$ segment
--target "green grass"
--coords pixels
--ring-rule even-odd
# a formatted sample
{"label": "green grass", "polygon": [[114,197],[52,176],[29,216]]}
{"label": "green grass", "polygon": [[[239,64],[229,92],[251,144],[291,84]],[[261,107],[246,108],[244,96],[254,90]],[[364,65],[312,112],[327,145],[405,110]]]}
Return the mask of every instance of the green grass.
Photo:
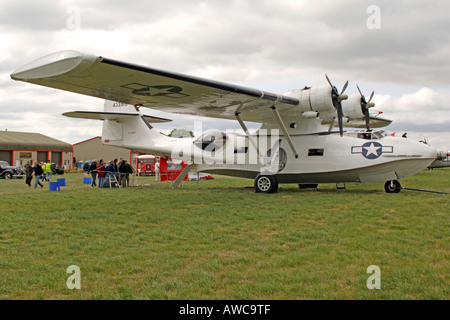
{"label": "green grass", "polygon": [[[321,185],[319,190],[298,190],[297,185],[281,185],[280,193],[272,194],[256,194],[253,190],[228,188],[253,185],[252,180],[216,176],[215,180],[196,182],[183,182],[183,189],[171,190],[165,182],[156,183],[152,177],[137,177],[138,182],[147,186],[122,189],[98,189],[82,184],[82,174],[65,174],[67,185],[58,192],[50,192],[47,185],[42,189],[27,189],[23,180],[0,180],[0,299],[446,299],[450,299],[449,264],[449,195],[404,191],[397,194],[385,194],[382,183],[348,184],[346,190],[336,190],[335,185]],[[450,192],[450,169],[428,171],[401,181],[403,186]],[[81,290],[68,290],[66,268],[75,264],[81,268]],[[381,290],[368,290],[366,268],[375,264],[381,268]]]}

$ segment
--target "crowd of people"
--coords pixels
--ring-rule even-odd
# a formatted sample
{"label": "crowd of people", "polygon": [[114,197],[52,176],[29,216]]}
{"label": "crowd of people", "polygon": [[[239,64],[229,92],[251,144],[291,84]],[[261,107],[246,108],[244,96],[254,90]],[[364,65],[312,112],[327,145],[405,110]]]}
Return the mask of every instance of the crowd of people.
{"label": "crowd of people", "polygon": [[131,165],[127,161],[126,159],[120,158],[119,162],[117,158],[107,163],[104,162],[103,159],[98,160],[94,160],[90,163],[86,162],[84,165],[83,169],[85,173],[85,176],[91,175],[92,179],[91,186],[100,188],[114,186],[118,183],[121,187],[125,187],[130,186],[129,181],[129,177],[134,171]]}
{"label": "crowd of people", "polygon": [[37,188],[38,184],[41,188],[44,186],[42,182],[46,181],[49,182],[53,174],[53,170],[52,163],[48,162],[49,163],[40,162],[39,164],[36,160],[33,167],[31,161],[25,164],[25,174],[26,178],[25,182],[28,186],[28,188],[31,188],[31,184],[34,175],[35,179],[34,188]]}
{"label": "crowd of people", "polygon": [[[120,158],[120,160],[116,159],[105,163],[103,159],[90,161],[85,163],[83,169],[85,176],[91,175],[92,179],[91,186],[100,188],[120,185],[122,188],[130,186],[130,174],[134,174],[134,169],[128,162],[126,159]],[[32,160],[25,165],[25,174],[26,178],[25,182],[31,189],[33,177],[35,178],[34,186],[35,190],[39,184],[40,188],[44,187],[43,182],[49,182],[53,174],[53,170],[52,163],[36,162],[32,166]],[[159,161],[155,165],[155,176],[157,181],[160,181],[159,168]]]}

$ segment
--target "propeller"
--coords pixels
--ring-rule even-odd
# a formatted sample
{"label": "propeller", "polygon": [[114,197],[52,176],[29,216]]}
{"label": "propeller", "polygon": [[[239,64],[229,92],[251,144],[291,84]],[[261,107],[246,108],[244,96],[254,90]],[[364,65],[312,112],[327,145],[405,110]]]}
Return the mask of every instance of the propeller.
{"label": "propeller", "polygon": [[369,130],[370,128],[370,117],[369,108],[371,108],[375,106],[375,103],[371,102],[372,99],[374,95],[374,91],[373,90],[368,101],[366,101],[365,97],[362,93],[358,85],[357,84],[357,88],[361,96],[361,109],[364,115],[365,115],[366,129]]}
{"label": "propeller", "polygon": [[333,105],[337,111],[337,115],[339,127],[340,136],[342,137],[343,135],[343,113],[341,101],[348,99],[348,95],[343,94],[345,91],[348,85],[348,81],[345,83],[343,88],[340,93],[338,91],[336,87],[332,85],[332,83],[326,73],[325,76],[329,84],[332,89],[332,99]]}

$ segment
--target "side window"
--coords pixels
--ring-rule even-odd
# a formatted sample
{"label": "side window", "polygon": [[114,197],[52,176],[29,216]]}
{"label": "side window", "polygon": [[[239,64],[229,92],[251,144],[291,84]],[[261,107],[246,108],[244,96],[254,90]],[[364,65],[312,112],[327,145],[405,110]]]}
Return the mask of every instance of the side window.
{"label": "side window", "polygon": [[308,156],[324,156],[324,149],[309,149],[308,152]]}

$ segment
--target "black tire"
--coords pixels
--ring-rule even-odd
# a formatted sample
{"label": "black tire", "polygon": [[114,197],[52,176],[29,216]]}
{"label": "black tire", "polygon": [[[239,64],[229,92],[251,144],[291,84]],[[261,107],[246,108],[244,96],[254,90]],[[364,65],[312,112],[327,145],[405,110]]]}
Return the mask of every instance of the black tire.
{"label": "black tire", "polygon": [[6,172],[4,175],[4,178],[7,179],[11,179],[12,178],[12,174],[10,172]]}
{"label": "black tire", "polygon": [[275,193],[278,189],[278,181],[275,175],[265,175],[259,174],[255,179],[254,185],[256,193]]}
{"label": "black tire", "polygon": [[391,180],[393,181],[388,181],[386,182],[384,187],[386,192],[389,193],[399,193],[401,190],[401,186],[400,182],[396,180]]}

